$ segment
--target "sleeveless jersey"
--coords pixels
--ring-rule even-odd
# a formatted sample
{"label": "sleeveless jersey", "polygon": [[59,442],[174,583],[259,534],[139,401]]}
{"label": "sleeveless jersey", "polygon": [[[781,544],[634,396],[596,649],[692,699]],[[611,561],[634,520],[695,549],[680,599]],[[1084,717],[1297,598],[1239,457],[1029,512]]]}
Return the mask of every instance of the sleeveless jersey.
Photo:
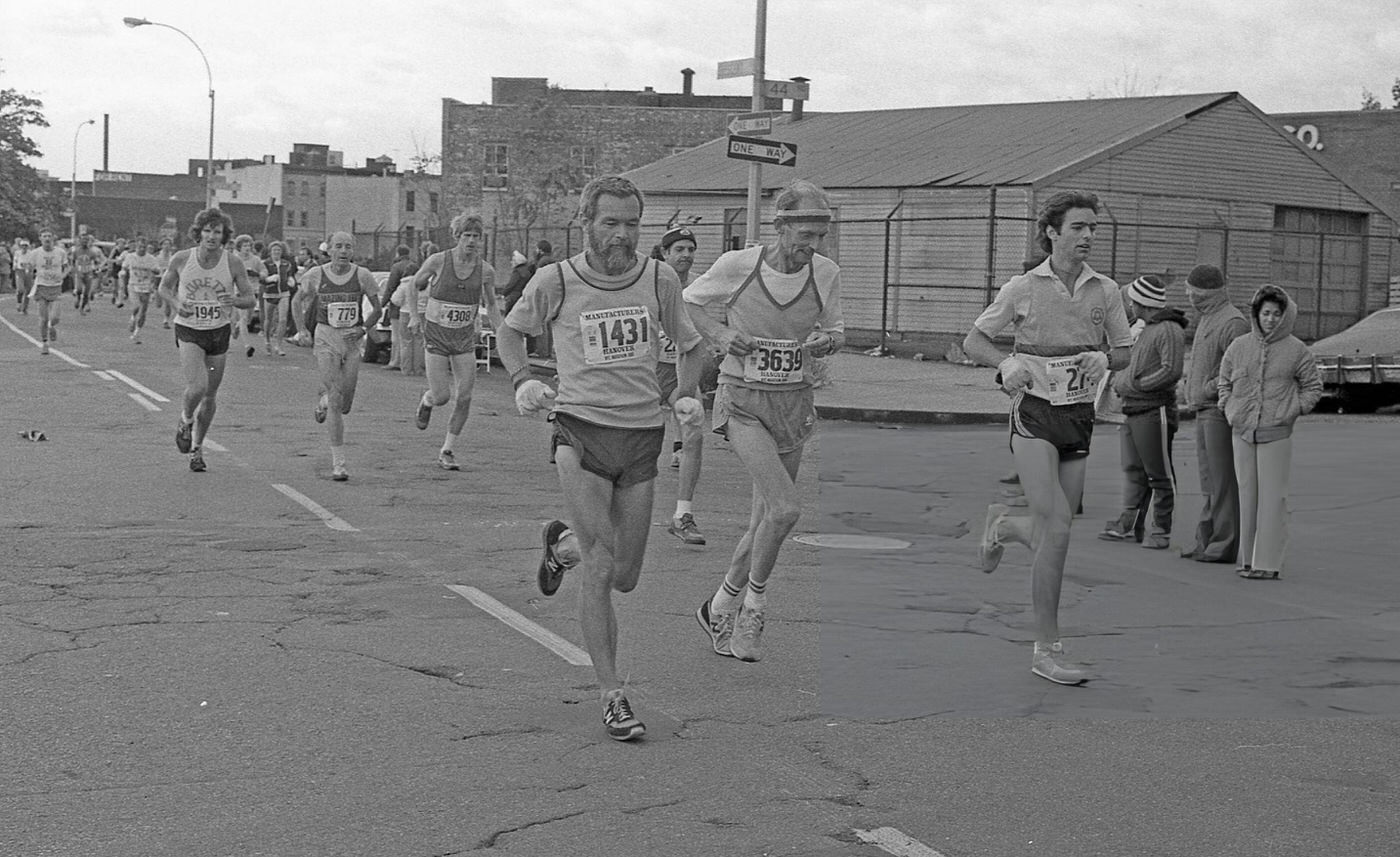
{"label": "sleeveless jersey", "polygon": [[74,267],[80,274],[90,274],[97,270],[105,258],[93,247],[84,248],[80,247],[74,252]]}
{"label": "sleeveless jersey", "polygon": [[190,251],[185,264],[179,272],[178,292],[188,312],[188,316],[175,315],[175,323],[192,329],[213,330],[229,325],[231,321],[231,307],[222,304],[221,296],[232,296],[236,294],[233,280],[229,265],[229,251],[221,249],[219,258],[213,268],[207,269],[201,266],[198,259],[199,251],[196,247]]}
{"label": "sleeveless jersey", "polygon": [[326,325],[338,329],[346,329],[362,325],[361,302],[363,296],[358,275],[358,266],[352,265],[348,280],[342,284],[332,283],[325,265],[320,266],[320,283],[317,291],[316,320],[318,325]]}
{"label": "sleeveless jersey", "polygon": [[477,312],[481,300],[484,263],[478,258],[471,271],[464,277],[457,274],[452,251],[444,253],[443,266],[427,290],[427,302],[424,316],[428,329],[450,340],[456,339],[469,340],[468,344],[474,348]]}

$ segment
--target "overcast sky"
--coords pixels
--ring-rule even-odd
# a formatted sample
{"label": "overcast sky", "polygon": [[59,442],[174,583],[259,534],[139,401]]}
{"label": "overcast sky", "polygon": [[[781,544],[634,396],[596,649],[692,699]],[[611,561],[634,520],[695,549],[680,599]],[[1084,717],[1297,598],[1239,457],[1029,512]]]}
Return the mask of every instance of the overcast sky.
{"label": "overcast sky", "polygon": [[[209,60],[217,96],[215,158],[276,156],[283,163],[294,142],[323,143],[344,152],[349,165],[386,153],[404,168],[416,152],[440,152],[441,98],[488,103],[492,76],[543,77],[568,88],[680,91],[682,67],[694,68],[698,94],[749,94],[748,79],[716,80],[717,62],[753,56],[756,0],[489,0],[367,0],[201,3],[184,0],[7,0],[0,22],[0,85],[40,98],[52,127],[33,133],[45,156],[34,165],[68,179],[76,156],[79,181],[101,166],[102,116],[110,113],[110,169],[138,172],[182,173],[189,158],[203,159],[208,139],[207,81],[198,52],[177,32],[159,27],[125,28],[122,16],[142,17],[180,28],[196,41]],[[1395,0],[1180,0],[1165,2],[978,0],[769,0],[767,27],[768,79],[805,76],[812,80],[809,112],[1074,99],[1089,96],[1237,91],[1266,112],[1358,109],[1364,87],[1391,105],[1390,87],[1400,72],[1400,28]],[[99,124],[77,130],[87,117]]]}

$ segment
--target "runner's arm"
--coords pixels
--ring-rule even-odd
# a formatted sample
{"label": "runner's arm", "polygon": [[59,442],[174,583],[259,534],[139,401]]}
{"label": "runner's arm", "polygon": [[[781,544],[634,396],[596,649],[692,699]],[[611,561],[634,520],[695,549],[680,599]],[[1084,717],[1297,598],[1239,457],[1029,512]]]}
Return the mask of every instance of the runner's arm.
{"label": "runner's arm", "polygon": [[437,274],[442,264],[443,253],[438,253],[430,256],[414,275],[410,292],[410,298],[405,304],[409,314],[408,327],[417,328],[420,322],[420,316],[416,292],[425,290]]}
{"label": "runner's arm", "polygon": [[504,318],[500,310],[498,296],[495,289],[495,278],[494,269],[487,265],[483,271],[482,290],[482,298],[485,306],[487,318],[493,330],[500,330],[504,325]]}
{"label": "runner's arm", "polygon": [[372,312],[364,319],[364,327],[367,332],[376,326],[383,311],[383,307],[373,275],[367,269],[361,268],[359,278],[362,294],[371,302]]}
{"label": "runner's arm", "polygon": [[292,302],[293,318],[297,320],[298,326],[305,317],[307,303],[317,292],[320,280],[315,274],[317,269],[310,269],[306,274]]}

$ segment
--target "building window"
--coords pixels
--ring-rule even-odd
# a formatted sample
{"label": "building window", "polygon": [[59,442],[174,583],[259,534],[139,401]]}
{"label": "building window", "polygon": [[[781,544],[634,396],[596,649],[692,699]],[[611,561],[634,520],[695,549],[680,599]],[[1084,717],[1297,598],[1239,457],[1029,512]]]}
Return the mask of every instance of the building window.
{"label": "building window", "polygon": [[429,192],[429,212],[435,214],[439,212],[439,194],[435,192]]}
{"label": "building window", "polygon": [[413,191],[407,191],[405,195],[405,210],[408,212],[414,212],[416,209],[416,193]]}
{"label": "building window", "polygon": [[300,185],[300,192],[303,197],[309,196],[308,182],[302,181]]}
{"label": "building window", "polygon": [[303,210],[300,214],[300,226],[304,228],[308,226],[308,212]]}
{"label": "building window", "polygon": [[319,186],[319,194],[321,198],[326,198],[326,187],[324,183],[320,183]]}
{"label": "building window", "polygon": [[484,156],[482,178],[482,188],[487,189],[502,189],[508,186],[508,171],[509,153],[507,145],[502,143],[487,143],[484,148]]}
{"label": "building window", "polygon": [[286,213],[286,226],[291,227],[295,227],[295,212],[288,210]]}
{"label": "building window", "polygon": [[404,245],[412,248],[416,248],[416,244],[415,239],[416,235],[414,226],[409,225],[405,227],[405,236]]}

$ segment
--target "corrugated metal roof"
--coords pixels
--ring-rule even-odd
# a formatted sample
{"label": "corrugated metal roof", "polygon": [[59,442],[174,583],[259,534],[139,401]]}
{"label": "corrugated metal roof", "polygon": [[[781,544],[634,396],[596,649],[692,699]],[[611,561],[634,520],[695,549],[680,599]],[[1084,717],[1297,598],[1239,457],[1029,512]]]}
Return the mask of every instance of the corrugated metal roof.
{"label": "corrugated metal roof", "polygon": [[[1232,93],[862,111],[843,113],[809,113],[798,123],[785,116],[776,121],[771,138],[798,145],[798,167],[764,166],[764,187],[780,187],[795,176],[818,177],[825,188],[1000,186],[1032,183],[1106,151],[1175,126],[1193,114],[1238,95]],[[725,157],[726,139],[721,138],[626,173],[644,191],[733,192],[747,188],[747,162]]]}

